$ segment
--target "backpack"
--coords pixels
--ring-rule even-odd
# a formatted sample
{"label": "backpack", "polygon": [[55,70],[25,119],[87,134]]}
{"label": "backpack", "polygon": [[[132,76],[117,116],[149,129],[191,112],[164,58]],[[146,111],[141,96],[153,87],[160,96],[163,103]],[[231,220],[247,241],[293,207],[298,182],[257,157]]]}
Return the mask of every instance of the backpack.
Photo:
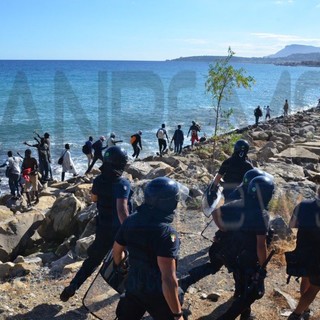
{"label": "backpack", "polygon": [[131,144],[135,144],[134,143],[137,139],[136,135],[132,135],[130,141]]}
{"label": "backpack", "polygon": [[163,129],[159,129],[157,133],[157,138],[160,139],[164,139],[165,138],[165,134]]}
{"label": "backpack", "polygon": [[87,155],[88,154],[90,154],[90,149],[88,145],[86,143],[84,146],[83,144],[82,151],[83,153]]}

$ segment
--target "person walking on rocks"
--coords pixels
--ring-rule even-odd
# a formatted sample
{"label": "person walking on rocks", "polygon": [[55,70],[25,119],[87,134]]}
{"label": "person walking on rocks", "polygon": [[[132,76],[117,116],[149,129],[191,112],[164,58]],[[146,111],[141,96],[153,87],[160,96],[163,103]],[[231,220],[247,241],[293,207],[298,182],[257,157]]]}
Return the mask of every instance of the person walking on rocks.
{"label": "person walking on rocks", "polygon": [[167,148],[167,143],[169,143],[169,140],[166,129],[165,128],[165,124],[163,124],[162,123],[161,128],[160,127],[157,131],[156,136],[158,140],[159,150],[159,155],[161,158],[164,152]]}
{"label": "person walking on rocks", "polygon": [[174,142],[174,152],[177,154],[181,154],[182,150],[182,148],[184,140],[184,134],[182,130],[181,129],[181,125],[178,125],[177,129],[176,129],[172,138],[171,143]]}
{"label": "person walking on rocks", "polygon": [[125,294],[121,296],[116,310],[117,320],[141,320],[147,311],[153,319],[162,320],[183,320],[183,314],[179,297],[179,292],[176,271],[179,247],[180,243],[177,232],[172,225],[179,198],[179,185],[173,180],[166,177],[157,177],[147,184],[144,193],[144,203],[137,208],[137,212],[126,219],[118,231],[113,248],[113,254],[115,269],[120,263],[127,247],[129,253],[130,265],[125,286]]}
{"label": "person walking on rocks", "polygon": [[91,136],[90,135],[88,141],[86,141],[82,148],[82,152],[86,155],[88,163],[88,169],[90,166],[91,162],[93,158],[92,148],[93,142],[93,137]]}
{"label": "person walking on rocks", "polygon": [[132,157],[137,159],[139,156],[140,152],[142,149],[142,144],[141,140],[142,132],[140,129],[136,134],[131,135],[130,142],[132,146],[133,150],[133,152]]}
{"label": "person walking on rocks", "polygon": [[285,103],[283,107],[283,111],[284,117],[288,117],[289,107],[288,101],[286,98]]}
{"label": "person walking on rocks", "polygon": [[70,145],[69,144],[65,144],[65,150],[61,152],[61,157],[63,157],[62,168],[61,181],[64,181],[66,171],[67,172],[72,173],[74,177],[78,175],[74,165],[73,161],[71,157],[70,149]]}
{"label": "person walking on rocks", "polygon": [[[296,247],[294,253],[296,257],[295,259],[301,267],[301,275],[302,279],[300,287],[301,296],[297,306],[290,316],[289,315],[288,320],[308,319],[310,316],[310,311],[309,307],[320,290],[320,207],[320,187],[318,189],[314,200],[305,200],[295,207],[289,226],[294,228],[298,228],[296,243]],[[290,265],[288,265],[286,270],[290,270]]]}
{"label": "person walking on rocks", "polygon": [[213,182],[213,188],[217,187],[223,177],[224,182],[223,185],[223,193],[225,201],[226,202],[230,201],[229,196],[242,181],[245,174],[249,170],[253,169],[253,166],[246,156],[249,150],[249,143],[245,140],[241,139],[236,142],[234,146],[234,150],[232,156],[224,161],[221,166]]}
{"label": "person walking on rocks", "polygon": [[91,163],[86,172],[86,174],[90,173],[90,172],[92,169],[97,160],[101,160],[103,163],[103,158],[102,151],[107,148],[107,146],[103,147],[103,142],[107,139],[103,136],[100,136],[99,140],[95,141],[92,146],[92,148],[94,151],[94,155]]}
{"label": "person walking on rocks", "polygon": [[233,239],[232,239],[226,265],[228,269],[233,271],[238,283],[240,287],[240,295],[234,299],[230,307],[224,314],[217,318],[217,320],[234,320],[240,315],[240,320],[245,320],[254,319],[250,309],[255,300],[261,299],[265,293],[264,284],[264,280],[266,276],[267,244],[267,237],[269,221],[269,215],[267,211],[268,204],[272,198],[274,190],[274,185],[273,180],[266,176],[258,176],[251,181],[245,196],[244,206],[235,213],[225,209],[218,209],[213,212],[213,218],[218,227],[222,232],[230,230],[233,230]]}
{"label": "person walking on rocks", "polygon": [[106,144],[107,148],[108,148],[112,146],[114,146],[118,143],[123,142],[123,140],[116,140],[116,136],[114,132],[113,131],[110,135],[110,136],[107,140]]}
{"label": "person walking on rocks", "polygon": [[192,125],[190,127],[188,131],[187,136],[188,137],[191,131],[191,147],[193,147],[196,140],[198,143],[199,139],[198,134],[200,131],[200,125],[198,124],[194,121],[192,121]]}
{"label": "person walking on rocks", "polygon": [[259,121],[259,118],[262,117],[263,114],[260,106],[258,104],[257,109],[256,107],[254,111],[255,121],[255,125],[258,125]]}
{"label": "person walking on rocks", "polygon": [[67,287],[65,287],[59,298],[64,302],[68,301],[99,265],[108,252],[112,247],[116,233],[123,222],[129,215],[131,206],[129,205],[131,194],[130,182],[126,179],[122,177],[123,172],[128,160],[127,154],[125,150],[117,146],[114,146],[107,149],[105,153],[101,170],[101,174],[94,179],[91,192],[91,201],[97,203],[98,214],[96,220],[96,228],[95,239],[92,244],[88,249],[87,254],[88,256],[75,276]]}

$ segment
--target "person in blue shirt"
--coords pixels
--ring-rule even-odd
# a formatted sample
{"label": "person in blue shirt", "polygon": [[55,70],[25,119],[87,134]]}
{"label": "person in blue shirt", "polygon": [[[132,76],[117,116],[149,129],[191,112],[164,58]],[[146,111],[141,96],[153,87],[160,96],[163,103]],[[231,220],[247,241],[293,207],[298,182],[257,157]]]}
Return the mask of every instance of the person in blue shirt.
{"label": "person in blue shirt", "polygon": [[120,226],[129,215],[130,211],[130,204],[131,190],[129,181],[121,176],[123,172],[128,159],[126,151],[118,146],[109,147],[104,155],[103,164],[101,169],[102,173],[94,179],[91,194],[92,201],[97,203],[98,214],[96,220],[96,236],[94,241],[87,251],[88,258],[83,263],[81,267],[69,285],[63,291],[60,296],[60,299],[65,302],[74,295],[76,291],[83,283],[94,271],[99,265],[107,253],[112,247],[115,236]]}
{"label": "person in blue shirt", "polygon": [[177,154],[181,154],[182,150],[182,148],[184,140],[184,134],[182,130],[181,129],[181,125],[178,125],[178,126],[174,133],[173,137],[171,141],[171,143],[174,142],[174,152]]}
{"label": "person in blue shirt", "polygon": [[87,156],[88,164],[88,169],[90,166],[91,162],[93,159],[93,151],[92,153],[93,147],[92,149],[93,141],[93,137],[91,136],[89,136],[89,138],[85,143],[82,149],[83,153]]}
{"label": "person in blue shirt", "polygon": [[320,290],[320,210],[320,188],[318,188],[315,199],[311,200],[305,200],[298,204],[294,210],[290,223],[290,227],[298,229],[295,251],[299,260],[301,260],[301,265],[303,268],[300,290],[301,297],[296,308],[288,318],[288,320],[293,320],[306,319],[311,316],[309,307]]}
{"label": "person in blue shirt", "polygon": [[118,231],[113,248],[114,266],[119,266],[125,250],[129,251],[129,268],[128,277],[125,286],[125,295],[121,297],[117,307],[116,314],[118,320],[138,320],[142,318],[146,311],[156,320],[182,320],[183,318],[176,275],[176,269],[180,242],[176,231],[171,224],[174,218],[174,211],[177,207],[179,194],[179,186],[175,181],[165,177],[159,177],[148,183],[144,192],[145,199],[143,204],[137,208],[137,212],[126,219]]}

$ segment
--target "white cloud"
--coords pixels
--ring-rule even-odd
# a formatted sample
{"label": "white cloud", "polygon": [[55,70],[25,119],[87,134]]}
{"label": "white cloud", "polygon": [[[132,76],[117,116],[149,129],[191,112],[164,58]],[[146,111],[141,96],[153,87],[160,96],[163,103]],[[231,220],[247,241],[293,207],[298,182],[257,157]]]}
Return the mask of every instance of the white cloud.
{"label": "white cloud", "polygon": [[273,2],[277,5],[282,5],[293,4],[294,2],[294,0],[277,0]]}
{"label": "white cloud", "polygon": [[320,44],[320,38],[308,38],[295,35],[278,34],[270,33],[252,33],[253,36],[263,39],[278,40],[279,42],[286,43],[316,43]]}

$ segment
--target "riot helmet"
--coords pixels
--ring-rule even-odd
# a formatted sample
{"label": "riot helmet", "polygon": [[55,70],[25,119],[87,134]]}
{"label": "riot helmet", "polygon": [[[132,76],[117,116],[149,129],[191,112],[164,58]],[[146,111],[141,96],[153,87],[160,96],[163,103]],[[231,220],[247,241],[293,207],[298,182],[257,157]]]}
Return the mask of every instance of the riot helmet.
{"label": "riot helmet", "polygon": [[106,167],[111,167],[112,169],[119,170],[123,171],[127,163],[128,159],[127,152],[123,148],[116,146],[110,146],[106,151],[104,155],[103,162],[103,166]]}
{"label": "riot helmet", "polygon": [[158,177],[149,182],[146,186],[144,192],[144,200],[147,205],[155,209],[159,209],[160,211],[165,212],[169,214],[173,212],[176,208],[179,200],[179,184],[173,180],[169,178],[165,177]]}
{"label": "riot helmet", "polygon": [[242,184],[241,185],[243,189],[244,192],[247,192],[248,188],[248,187],[250,183],[254,178],[258,176],[262,176],[265,175],[265,172],[257,168],[255,168],[246,172],[243,178]]}
{"label": "riot helmet", "polygon": [[249,150],[249,144],[246,140],[242,139],[241,139],[237,141],[234,146],[234,154],[239,156],[241,158],[245,158]]}
{"label": "riot helmet", "polygon": [[267,208],[268,205],[273,195],[275,187],[273,180],[269,176],[263,175],[262,176],[258,176],[253,179],[252,180],[249,184],[247,192],[247,195],[252,199],[258,202],[263,209]]}

